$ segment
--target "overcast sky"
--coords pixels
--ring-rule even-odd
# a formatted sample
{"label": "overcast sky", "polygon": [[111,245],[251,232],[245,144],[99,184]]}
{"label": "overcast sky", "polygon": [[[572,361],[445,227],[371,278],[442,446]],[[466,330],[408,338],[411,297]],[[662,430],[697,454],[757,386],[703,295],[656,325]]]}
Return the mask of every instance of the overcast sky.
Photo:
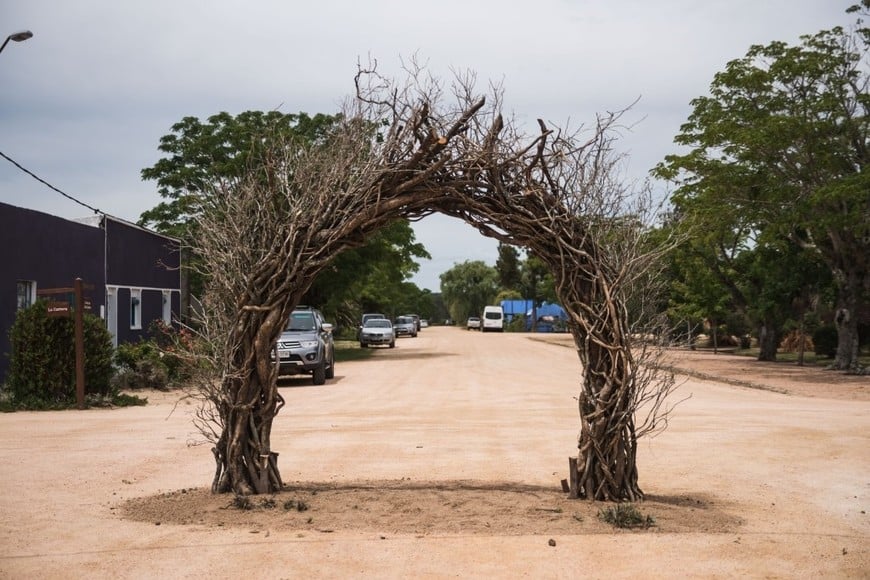
{"label": "overcast sky", "polygon": [[[851,23],[846,0],[491,0],[444,0],[424,3],[411,0],[188,0],[0,0],[0,37],[25,29],[35,36],[22,43],[10,42],[0,55],[0,151],[52,185],[98,210],[135,222],[142,212],[161,202],[154,183],[140,180],[140,171],[159,160],[158,141],[182,117],[276,109],[286,113],[335,113],[352,88],[357,61],[376,58],[382,71],[396,73],[401,61],[415,55],[439,76],[448,77],[451,70],[474,70],[484,90],[488,79],[504,85],[506,110],[527,124],[540,117],[556,125],[592,123],[597,112],[620,109],[639,99],[627,118],[634,126],[618,142],[630,160],[626,177],[640,179],[667,154],[677,151],[671,141],[688,115],[690,99],[706,94],[713,77],[727,62],[745,55],[750,45],[780,40],[796,44],[800,35]],[[433,255],[413,281],[438,292],[440,273],[465,260],[482,260],[494,266],[497,244],[457,220],[434,215],[415,225],[417,237]],[[0,201],[69,218],[92,215],[0,157]]]}

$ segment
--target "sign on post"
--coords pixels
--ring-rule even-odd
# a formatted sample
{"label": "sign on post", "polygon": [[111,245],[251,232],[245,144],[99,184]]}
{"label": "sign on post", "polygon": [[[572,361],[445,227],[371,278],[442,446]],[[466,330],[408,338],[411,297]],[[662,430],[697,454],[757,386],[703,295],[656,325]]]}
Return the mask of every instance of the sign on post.
{"label": "sign on post", "polygon": [[84,299],[83,288],[94,289],[92,284],[84,284],[80,278],[75,278],[73,288],[58,288],[38,290],[37,296],[48,296],[48,315],[52,317],[68,317],[72,312],[74,319],[76,382],[76,397],[78,409],[84,409],[85,390],[84,369],[84,345],[83,312],[86,307],[90,309],[91,305],[90,299]]}

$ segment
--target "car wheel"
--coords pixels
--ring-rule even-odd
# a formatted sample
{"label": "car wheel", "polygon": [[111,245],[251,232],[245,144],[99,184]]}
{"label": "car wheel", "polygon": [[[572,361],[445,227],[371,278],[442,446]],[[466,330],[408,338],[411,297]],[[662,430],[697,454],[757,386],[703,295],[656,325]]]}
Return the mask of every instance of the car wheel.
{"label": "car wheel", "polygon": [[329,367],[325,369],[325,378],[328,379],[333,379],[335,375],[335,367],[334,354],[332,358],[330,361]]}
{"label": "car wheel", "polygon": [[363,342],[360,342],[360,347],[363,348],[367,348],[367,344]]}
{"label": "car wheel", "polygon": [[396,344],[394,339],[389,345],[389,348],[395,348]]}
{"label": "car wheel", "polygon": [[326,377],[325,360],[321,365],[314,369],[313,374],[313,385],[321,385],[325,384]]}

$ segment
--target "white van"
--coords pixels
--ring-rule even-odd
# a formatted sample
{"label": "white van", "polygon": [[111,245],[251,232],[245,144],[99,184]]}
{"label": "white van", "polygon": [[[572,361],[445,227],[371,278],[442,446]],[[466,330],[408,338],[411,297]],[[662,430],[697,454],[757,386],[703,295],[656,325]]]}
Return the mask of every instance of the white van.
{"label": "white van", "polygon": [[481,320],[481,331],[484,332],[490,331],[503,332],[504,326],[504,314],[501,306],[485,306]]}

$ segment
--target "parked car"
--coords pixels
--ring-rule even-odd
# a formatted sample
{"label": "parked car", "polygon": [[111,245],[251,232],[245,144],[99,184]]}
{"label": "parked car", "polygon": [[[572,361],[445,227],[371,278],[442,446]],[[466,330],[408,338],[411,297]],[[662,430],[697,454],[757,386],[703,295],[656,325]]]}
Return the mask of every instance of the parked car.
{"label": "parked car", "polygon": [[413,318],[414,320],[417,331],[420,331],[421,327],[420,316],[416,314],[407,314],[403,316],[405,316]]}
{"label": "parked car", "polygon": [[389,319],[383,318],[370,318],[365,322],[360,331],[359,343],[362,348],[366,348],[372,345],[387,345],[391,348],[395,348],[395,334],[392,324]]}
{"label": "parked car", "polygon": [[480,330],[481,326],[481,321],[479,317],[473,316],[467,319],[466,327],[468,331],[473,329]]}
{"label": "parked car", "polygon": [[396,337],[405,336],[416,337],[418,333],[416,322],[411,316],[400,316],[395,319],[393,326]]}
{"label": "parked car", "polygon": [[386,319],[385,315],[381,313],[364,313],[362,315],[360,324],[357,330],[357,339],[359,339],[362,328],[368,320],[373,319]]}
{"label": "parked car", "polygon": [[333,326],[325,322],[319,310],[305,306],[299,306],[290,315],[287,326],[280,336],[272,355],[273,361],[277,352],[279,378],[306,373],[311,375],[313,385],[323,385],[327,379],[334,378],[335,369],[334,344],[332,332]]}
{"label": "parked car", "polygon": [[420,322],[420,328],[428,328],[429,325],[428,320],[424,319],[421,319]]}

